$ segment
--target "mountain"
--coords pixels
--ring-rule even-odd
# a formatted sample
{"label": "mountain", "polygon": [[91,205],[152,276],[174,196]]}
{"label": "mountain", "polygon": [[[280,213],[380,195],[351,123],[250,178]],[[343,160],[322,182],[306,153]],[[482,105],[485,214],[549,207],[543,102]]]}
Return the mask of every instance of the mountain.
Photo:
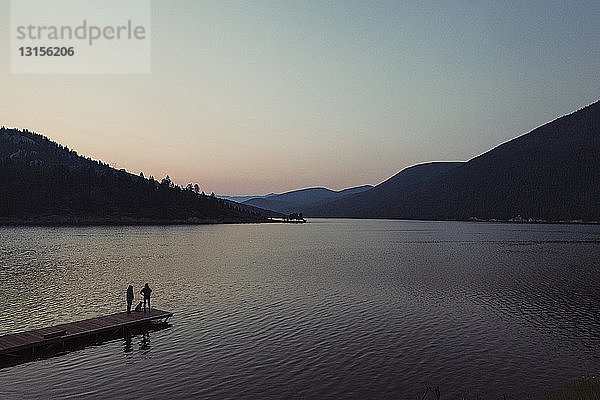
{"label": "mountain", "polygon": [[374,195],[375,189],[347,199],[341,203],[328,203],[316,209],[306,210],[305,215],[442,220],[493,219],[505,220],[514,219],[526,219],[555,221],[566,220],[600,221],[600,101],[557,119],[503,144],[465,163],[419,183]]}
{"label": "mountain", "polygon": [[273,210],[265,209],[247,204],[240,203],[217,196],[215,196],[230,207],[236,208],[250,213],[257,214],[265,217],[276,218],[282,218],[286,216],[282,213]]}
{"label": "mountain", "polygon": [[25,130],[9,129],[2,127],[0,131],[0,224],[129,224],[184,223],[253,222],[266,221],[265,215],[255,210],[199,193],[190,185],[185,189],[175,185],[167,177],[160,182],[128,173],[124,170],[117,170],[104,163],[80,156],[76,152],[56,143],[41,135]]}
{"label": "mountain", "polygon": [[371,189],[370,185],[355,187],[342,190],[336,191],[321,187],[304,189],[292,191],[281,194],[269,195],[262,198],[256,198],[245,201],[242,204],[250,205],[264,209],[272,210],[287,214],[294,212],[302,212],[302,209],[313,204],[342,198]]}
{"label": "mountain", "polygon": [[385,215],[385,208],[387,204],[393,203],[400,193],[410,190],[418,185],[464,164],[460,162],[432,162],[417,165],[406,168],[382,183],[368,190],[338,199],[324,201],[310,205],[304,209],[304,215],[309,216],[346,217],[375,218]]}
{"label": "mountain", "polygon": [[238,196],[216,195],[219,198],[239,203],[254,199],[271,197],[277,195],[273,193],[270,194],[264,195],[252,195]]}

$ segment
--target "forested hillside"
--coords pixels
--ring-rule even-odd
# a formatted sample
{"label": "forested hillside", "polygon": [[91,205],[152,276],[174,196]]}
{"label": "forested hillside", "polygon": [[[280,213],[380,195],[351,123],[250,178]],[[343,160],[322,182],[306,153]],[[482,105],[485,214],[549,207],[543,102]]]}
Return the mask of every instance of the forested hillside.
{"label": "forested hillside", "polygon": [[44,136],[24,130],[9,129],[2,127],[0,131],[0,223],[57,224],[202,223],[265,221],[265,217],[254,211],[245,210],[229,202],[201,193],[199,187],[189,184],[185,189],[176,185],[167,177],[159,181],[139,175],[133,175],[123,170],[116,170],[103,163],[79,156],[76,152],[49,140]]}
{"label": "forested hillside", "polygon": [[[358,194],[340,201],[330,202],[303,211],[306,216],[324,216],[442,220],[493,219],[504,220],[581,221],[600,221],[600,102],[595,102],[587,107],[543,125],[526,134],[522,135],[462,164],[456,165],[444,164],[452,168],[430,175],[416,183],[408,179],[402,184],[394,184],[393,178],[366,192]],[[413,167],[416,171],[426,166],[431,173],[432,163]],[[396,177],[407,177],[412,168],[407,168]]]}

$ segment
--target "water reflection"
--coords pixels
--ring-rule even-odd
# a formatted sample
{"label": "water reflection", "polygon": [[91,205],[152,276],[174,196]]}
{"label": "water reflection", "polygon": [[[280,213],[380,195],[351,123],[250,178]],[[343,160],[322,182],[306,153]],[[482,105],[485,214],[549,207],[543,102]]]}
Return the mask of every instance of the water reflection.
{"label": "water reflection", "polygon": [[151,348],[150,341],[150,336],[149,332],[143,332],[141,336],[139,344],[139,348],[144,354],[148,352]]}
{"label": "water reflection", "polygon": [[[161,328],[157,327],[155,328],[151,328],[138,334],[134,334],[128,333],[123,337],[123,352],[127,355],[131,355],[134,351],[134,339],[137,345],[137,349],[143,354],[147,354],[152,348],[151,344],[150,335],[151,331],[157,331]],[[168,326],[164,325],[162,328],[166,328]]]}
{"label": "water reflection", "polygon": [[124,342],[123,349],[126,354],[129,353],[130,353],[133,351],[132,340],[132,335],[130,334],[126,334],[124,338]]}

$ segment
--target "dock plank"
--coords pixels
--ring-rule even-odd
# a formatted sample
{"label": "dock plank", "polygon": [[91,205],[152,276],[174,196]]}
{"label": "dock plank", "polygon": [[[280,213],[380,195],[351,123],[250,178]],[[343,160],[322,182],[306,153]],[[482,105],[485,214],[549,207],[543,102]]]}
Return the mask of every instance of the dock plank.
{"label": "dock plank", "polygon": [[[0,336],[0,355],[9,353],[23,349],[34,348],[58,342],[69,340],[70,338],[92,336],[98,333],[126,327],[133,327],[145,324],[155,320],[167,319],[172,316],[172,313],[156,309],[153,309],[146,313],[142,312],[133,312],[130,314],[123,312],[58,325],[36,329],[30,331],[14,333]],[[60,331],[65,331],[64,335],[52,338],[44,338],[44,335]]]}

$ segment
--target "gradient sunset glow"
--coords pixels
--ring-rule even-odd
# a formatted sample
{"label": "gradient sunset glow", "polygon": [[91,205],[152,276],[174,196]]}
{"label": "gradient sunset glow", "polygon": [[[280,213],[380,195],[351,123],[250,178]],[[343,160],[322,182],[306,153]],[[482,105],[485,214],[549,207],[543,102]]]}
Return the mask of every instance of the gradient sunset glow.
{"label": "gradient sunset glow", "polygon": [[[10,75],[8,61],[0,64],[0,124],[35,131],[95,159],[103,160],[113,166],[160,179],[168,174],[178,183],[198,182],[203,191],[224,194],[259,194],[315,186],[337,189],[380,182],[409,165],[432,160],[466,160],[543,123],[597,100],[600,92],[599,2],[515,2],[510,4],[491,2],[401,2],[311,1],[296,2],[152,1],[152,74],[126,75]],[[0,50],[7,55],[9,30],[9,0],[0,0]]]}

